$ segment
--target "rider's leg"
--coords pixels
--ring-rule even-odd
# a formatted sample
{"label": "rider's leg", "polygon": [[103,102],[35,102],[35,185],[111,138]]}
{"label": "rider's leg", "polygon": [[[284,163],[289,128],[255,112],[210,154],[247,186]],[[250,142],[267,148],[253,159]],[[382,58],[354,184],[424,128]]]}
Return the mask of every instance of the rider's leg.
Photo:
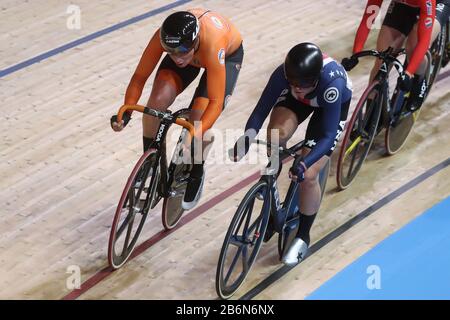
{"label": "rider's leg", "polygon": [[[333,147],[321,158],[306,170],[304,181],[300,183],[299,190],[299,227],[296,238],[289,249],[285,254],[282,260],[285,264],[291,265],[299,262],[299,257],[303,260],[310,242],[310,231],[320,206],[322,193],[319,181],[319,175],[321,171],[327,163],[339,140],[344,130],[350,104],[350,100],[342,104],[341,109],[340,121],[337,130]],[[321,136],[323,129],[321,125],[322,111],[316,110],[310,120],[308,126],[305,139],[307,147],[303,148],[302,153],[303,157],[307,156],[310,151],[309,147],[314,147]]]}
{"label": "rider's leg", "polygon": [[[329,160],[329,156],[324,156],[309,167],[305,173],[305,179],[300,183],[299,190],[300,207],[299,218],[299,228],[297,232],[296,237],[282,258],[282,262],[287,265],[294,265],[305,258],[310,242],[310,231],[318,212],[321,200],[321,192],[319,180],[319,174],[320,172]],[[304,147],[303,152],[304,157],[311,151],[305,148]]]}
{"label": "rider's leg", "polygon": [[[202,185],[204,180],[204,164],[208,153],[214,139],[208,140],[202,139],[202,142],[194,141],[194,147],[190,149],[193,162],[193,166],[190,174],[190,178],[188,183],[182,205],[184,209],[190,209],[196,204],[200,197],[202,189]],[[225,108],[234,90],[242,64],[244,53],[242,44],[236,51],[225,59],[226,78],[225,85],[224,100],[222,106],[222,110]],[[200,121],[209,103],[207,85],[208,81],[207,76],[207,71],[205,70],[200,80],[199,85],[196,90],[190,106],[192,110],[190,117],[190,121],[195,125]],[[204,126],[203,139],[210,128]],[[201,150],[199,147],[201,144]]]}
{"label": "rider's leg", "polygon": [[[350,100],[341,105],[341,110],[340,119],[336,133],[334,144],[326,154],[306,170],[304,181],[300,183],[299,190],[299,204],[300,212],[306,216],[314,216],[318,211],[320,206],[322,191],[319,182],[319,174],[327,162],[332,153],[335,149],[338,142],[341,137],[344,130],[350,104]],[[323,110],[316,110],[312,116],[309,122],[305,137],[306,143],[302,151],[303,159],[307,156],[317,143],[322,136],[323,129],[321,120],[323,117]],[[309,229],[308,231],[308,238],[309,236]]]}
{"label": "rider's leg", "polygon": [[[329,158],[328,156],[323,156],[323,157],[306,170],[304,180],[300,184],[299,190],[301,190],[299,199],[300,201],[300,211],[306,215],[313,215],[317,213],[319,209],[321,201],[321,190],[319,182],[319,174],[320,172],[326,164]],[[307,148],[304,148],[302,154],[304,158],[311,150]]]}
{"label": "rider's leg", "polygon": [[[225,58],[225,68],[226,74],[225,85],[224,100],[222,106],[222,111],[225,109],[232,95],[237,82],[243,60],[244,52],[243,46],[242,45],[233,53]],[[198,86],[195,91],[194,96],[190,104],[192,111],[190,117],[190,122],[195,125],[195,122],[199,122],[209,103],[207,83],[208,83],[207,71],[205,70],[202,75]],[[197,152],[197,163],[204,162],[206,160],[208,152],[213,142],[213,136],[210,141],[203,139],[201,150],[193,150]],[[203,128],[207,130],[211,128]],[[203,135],[205,135],[204,131]]]}
{"label": "rider's leg", "polygon": [[[177,67],[171,58],[167,55],[162,61],[156,75],[153,85],[150,97],[147,104],[148,107],[162,111],[166,111],[169,106],[172,105],[175,99],[195,78],[198,74],[200,69],[190,66],[183,68]],[[144,114],[142,119],[143,129],[144,151],[146,151],[155,138],[160,122],[157,118]]]}
{"label": "rider's leg", "polygon": [[[156,77],[153,85],[151,94],[147,104],[148,107],[162,111],[166,111],[169,106],[173,103],[180,90],[178,83],[179,77],[172,70],[161,70]],[[142,120],[143,130],[144,152],[149,148],[155,137],[160,121],[155,117],[144,114]]]}
{"label": "rider's leg", "polygon": [[[397,2],[392,1],[389,7],[378,36],[376,45],[377,51],[385,51],[390,47],[397,51],[401,49],[405,41],[406,37],[409,33],[415,22],[417,20],[415,12],[409,7]],[[377,59],[371,71],[369,79],[369,83],[371,83],[375,77],[381,66],[383,60]],[[367,104],[370,105],[374,97],[372,94],[367,100]],[[370,117],[367,123],[372,123],[371,119]],[[379,122],[378,129],[382,127]],[[366,128],[367,132],[370,128]],[[379,121],[382,121],[381,116]]]}
{"label": "rider's leg", "polygon": [[[203,139],[200,145],[200,141],[194,141],[194,143],[191,142],[191,158],[193,162],[194,168],[198,167],[198,165],[203,165],[206,159],[207,152],[212,142],[205,139]],[[194,98],[189,120],[194,126],[199,126],[201,122],[201,118],[205,111],[209,103],[209,99],[204,97],[198,97]],[[206,132],[202,133],[205,134]]]}
{"label": "rider's leg", "polygon": [[[428,84],[425,75],[428,64],[428,59],[426,55],[415,72],[411,88],[411,94],[408,103],[408,109],[415,110],[420,108],[423,103],[428,90]],[[418,41],[417,28],[417,24],[416,24],[408,37],[406,47],[407,57],[411,57],[416,49]],[[434,41],[437,37],[441,29],[440,23],[436,20],[433,26],[433,30],[432,35],[430,42],[430,46]]]}
{"label": "rider's leg", "polygon": [[[388,9],[377,39],[377,51],[383,51],[391,47],[395,50],[401,49],[407,36],[410,32],[417,20],[417,9],[398,2],[392,1]],[[382,60],[377,59],[370,75],[370,81],[372,81],[381,66]]]}
{"label": "rider's leg", "polygon": [[[287,142],[292,136],[297,128],[299,123],[296,115],[291,109],[284,107],[280,106],[273,109],[267,129],[267,142],[271,143],[275,143],[274,138],[277,132],[278,138],[278,142],[280,146],[285,147]],[[268,150],[269,155],[271,150]]]}
{"label": "rider's leg", "polygon": [[[195,140],[190,137],[190,139],[184,142],[190,144],[185,147],[185,150],[190,150],[190,156],[189,163],[192,163],[189,180],[186,188],[186,192],[183,199],[182,206],[185,210],[193,208],[198,201],[200,197],[202,190],[204,178],[204,165],[206,156],[203,152],[211,143],[210,141],[206,141],[202,139],[202,141]],[[203,97],[197,97],[192,100],[191,112],[188,120],[197,128],[202,116],[208,105],[210,99]]]}
{"label": "rider's leg", "polygon": [[[290,92],[286,91],[285,90],[272,111],[268,127],[267,138],[268,143],[278,144],[285,147],[287,142],[295,132],[299,124],[301,123],[313,112],[314,108],[297,101]],[[264,237],[264,241],[268,241],[274,233],[274,230],[271,218]],[[272,156],[271,159],[277,162],[278,170],[278,174],[280,174],[282,168],[280,159]],[[269,147],[268,152],[268,156],[271,157],[271,151]],[[270,167],[274,167],[273,163]],[[275,155],[279,153],[274,152]],[[277,137],[277,142],[275,137]]]}
{"label": "rider's leg", "polygon": [[[269,143],[278,144],[283,147],[286,147],[286,143],[292,136],[295,132],[300,122],[298,120],[302,121],[305,119],[298,119],[298,116],[291,109],[282,106],[278,106],[273,109],[268,126],[267,135],[267,142]],[[271,165],[272,168],[275,164],[278,168],[278,175],[281,170],[281,159],[274,159],[277,155],[275,153],[275,157],[271,157],[272,151],[268,144],[267,153],[269,158],[273,159],[276,163]]]}
{"label": "rider's leg", "polygon": [[[407,57],[410,58],[414,52],[418,42],[418,32],[417,30],[418,26],[416,23],[408,36],[406,44],[406,49]],[[433,25],[432,35],[430,41],[429,48],[436,39],[441,30],[441,23],[438,18],[440,13],[437,10],[436,18]],[[425,56],[425,59],[421,63],[417,70],[416,69],[415,75],[420,75],[421,77],[425,73],[427,65],[427,61]]]}
{"label": "rider's leg", "polygon": [[285,147],[287,142],[292,136],[296,130],[299,124],[299,121],[296,114],[291,109],[282,106],[278,106],[272,110],[268,126],[267,137],[267,141],[270,143],[275,142],[273,138],[276,137],[274,135],[278,134],[278,141],[280,146]]}
{"label": "rider's leg", "polygon": [[[377,51],[384,51],[391,47],[395,50],[400,50],[406,37],[401,32],[391,27],[386,25],[382,25],[377,41]],[[372,82],[380,68],[383,60],[376,59],[375,63],[370,73],[369,84]],[[373,93],[367,98],[367,106],[371,105],[373,100],[375,97]],[[371,114],[368,119],[367,124],[371,124],[373,114]],[[378,132],[382,128],[381,124],[382,118],[380,117],[378,128]],[[366,131],[370,131],[370,128],[366,126]]]}
{"label": "rider's leg", "polygon": [[[376,51],[384,51],[391,47],[396,51],[401,49],[406,38],[406,36],[400,31],[392,27],[386,25],[382,25],[377,40]],[[370,73],[369,83],[371,83],[375,77],[381,66],[383,60],[376,59],[375,63]]]}
{"label": "rider's leg", "polygon": [[[287,142],[294,133],[298,126],[300,124],[307,119],[310,114],[314,111],[314,108],[295,99],[292,95],[290,91],[286,90],[282,92],[282,93],[272,111],[268,127],[267,135],[267,142],[275,144],[278,142],[280,146],[285,147]],[[273,152],[268,145],[267,153],[270,158]],[[281,163],[279,159],[273,161],[278,161],[279,173],[281,169]],[[275,157],[279,152],[274,152]],[[277,136],[278,141],[274,140]]]}
{"label": "rider's leg", "polygon": [[[321,196],[322,192],[319,181],[319,175],[321,171],[327,163],[329,159],[328,155],[323,157],[306,170],[305,175],[305,179],[299,184],[299,192],[300,226],[297,235],[300,238],[309,246],[310,241],[310,237],[309,233],[321,203]],[[304,157],[312,150],[304,148],[302,153]]]}
{"label": "rider's leg", "polygon": [[[225,109],[232,95],[238,79],[244,55],[244,50],[242,44],[233,54],[226,57],[225,62],[225,75],[226,73],[224,98],[222,106],[222,111]],[[191,110],[192,109],[190,122],[194,124],[200,120],[209,103],[208,92],[208,86],[207,88],[208,80],[207,71],[205,70],[202,75],[200,81],[190,105]],[[213,141],[213,137],[207,137],[211,140],[206,140],[204,135],[202,145],[202,150],[198,150],[198,157],[197,162],[205,161],[208,153]],[[203,128],[207,130],[211,128]]]}
{"label": "rider's leg", "polygon": [[[275,106],[271,114],[267,132],[267,142],[275,144],[285,147],[287,142],[295,132],[300,122],[304,120],[311,113],[309,112],[303,116],[297,112],[294,112],[291,108],[283,106],[283,102],[279,105]],[[280,174],[282,167],[281,160],[277,157],[278,153],[274,149],[275,157],[271,157],[271,149],[268,145],[268,157],[276,164],[272,163],[270,167],[274,168],[275,164],[278,167],[278,175]],[[275,231],[273,223],[272,216],[270,216],[269,223],[264,237],[264,241],[267,242],[273,235]],[[257,197],[263,200],[264,194],[262,194]],[[289,104],[290,99],[286,99],[284,102]]]}

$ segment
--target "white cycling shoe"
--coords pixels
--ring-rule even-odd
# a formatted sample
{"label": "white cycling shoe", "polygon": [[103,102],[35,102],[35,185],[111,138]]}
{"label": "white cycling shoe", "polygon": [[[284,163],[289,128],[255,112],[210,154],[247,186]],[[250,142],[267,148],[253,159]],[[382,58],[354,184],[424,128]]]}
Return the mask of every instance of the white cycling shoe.
{"label": "white cycling shoe", "polygon": [[282,263],[288,266],[293,266],[297,264],[302,260],[305,258],[308,248],[308,246],[303,240],[299,238],[295,238],[292,243],[290,247],[283,257],[282,258]]}

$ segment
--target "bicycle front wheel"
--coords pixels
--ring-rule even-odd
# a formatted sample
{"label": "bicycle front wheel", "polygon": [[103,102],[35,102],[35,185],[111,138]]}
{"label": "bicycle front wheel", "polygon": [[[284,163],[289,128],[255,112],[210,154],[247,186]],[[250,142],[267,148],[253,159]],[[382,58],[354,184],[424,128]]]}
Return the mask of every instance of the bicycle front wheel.
{"label": "bicycle front wheel", "polygon": [[128,180],[120,198],[113,221],[110,234],[108,248],[108,262],[113,269],[118,269],[127,261],[133,251],[146,219],[150,208],[154,206],[154,203],[157,196],[157,188],[160,178],[160,166],[156,163],[157,159],[157,149],[151,149],[144,153],[135,166]]}
{"label": "bicycle front wheel", "polygon": [[[267,182],[261,180],[250,189],[240,204],[232,220],[225,237],[219,258],[216,275],[216,291],[219,297],[223,299],[227,299],[233,295],[239,288],[247,276],[251,268],[254,263],[261,246],[267,228],[271,205],[270,191]],[[265,195],[264,200],[259,200],[257,196],[259,193]]]}
{"label": "bicycle front wheel", "polygon": [[350,121],[347,127],[339,154],[336,179],[338,187],[342,190],[347,188],[355,178],[368,154],[373,141],[376,136],[382,109],[382,101],[381,88],[377,80],[370,84],[361,97],[353,113]]}

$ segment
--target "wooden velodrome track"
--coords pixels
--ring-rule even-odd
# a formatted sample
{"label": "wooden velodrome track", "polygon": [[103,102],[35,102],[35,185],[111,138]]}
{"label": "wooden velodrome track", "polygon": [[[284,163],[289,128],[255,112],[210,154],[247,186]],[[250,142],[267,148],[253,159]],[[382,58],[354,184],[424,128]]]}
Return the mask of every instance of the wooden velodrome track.
{"label": "wooden velodrome track", "polygon": [[[349,54],[365,2],[349,0],[295,1],[202,1],[188,2],[76,46],[0,78],[1,125],[0,158],[0,299],[60,299],[72,292],[66,287],[67,269],[70,265],[80,266],[82,281],[99,278],[99,270],[107,274],[85,291],[68,297],[86,299],[215,299],[214,282],[217,262],[224,235],[237,205],[250,186],[234,186],[260,169],[262,165],[219,163],[212,158],[225,159],[226,146],[216,145],[215,153],[207,165],[207,179],[201,204],[215,204],[187,223],[152,245],[116,272],[108,274],[106,248],[114,210],[127,177],[141,152],[141,116],[136,114],[127,129],[118,134],[110,129],[109,118],[122,103],[126,87],[141,54],[153,32],[171,11],[183,8],[204,7],[218,11],[231,18],[243,34],[245,50],[244,63],[234,96],[215,126],[217,130],[242,129],[272,70],[282,62],[289,48],[301,41],[315,41],[329,54],[338,60]],[[334,162],[323,204],[312,231],[312,242],[317,241],[379,200],[450,157],[450,137],[448,127],[450,119],[449,66],[436,84],[404,149],[394,157],[383,157],[383,140],[378,141],[355,183],[346,191],[336,192]],[[351,262],[424,211],[450,194],[450,169],[446,167],[400,195],[365,219],[322,247],[302,263],[257,295],[255,299],[302,299]],[[43,1],[6,0],[2,2],[0,69],[4,69],[128,19],[173,3],[166,0],[149,1],[137,0],[93,1],[79,0],[82,21],[81,30],[68,30],[66,26],[68,1]],[[262,249],[249,277],[236,296],[241,296],[282,266],[277,260],[276,241],[271,239]],[[366,84],[370,63],[359,65],[350,75],[354,84],[354,100],[359,97]],[[144,241],[162,230],[159,211],[149,218],[140,239]],[[177,101],[174,108],[186,107],[195,88],[193,84]],[[219,201],[210,200],[231,188],[231,195]],[[140,103],[146,103],[152,83],[150,79]],[[300,141],[306,129],[303,124],[292,141]],[[284,189],[288,181],[285,169],[279,183]],[[377,31],[373,31],[366,47],[373,46]]]}

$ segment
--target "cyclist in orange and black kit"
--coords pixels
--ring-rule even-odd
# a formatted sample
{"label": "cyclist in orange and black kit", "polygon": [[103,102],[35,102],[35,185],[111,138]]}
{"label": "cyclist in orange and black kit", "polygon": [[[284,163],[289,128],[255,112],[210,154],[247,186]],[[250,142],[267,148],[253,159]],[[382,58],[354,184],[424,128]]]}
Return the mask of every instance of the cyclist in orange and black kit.
{"label": "cyclist in orange and black kit", "polygon": [[[389,7],[379,34],[377,42],[377,51],[385,51],[388,47],[392,47],[396,50],[401,49],[407,38],[406,49],[408,60],[408,65],[403,75],[399,78],[400,84],[400,88],[405,91],[411,91],[408,107],[411,110],[419,109],[422,104],[428,88],[424,76],[426,64],[424,60],[426,52],[431,44],[435,40],[441,29],[449,18],[450,12],[450,0],[392,0]],[[362,50],[369,34],[371,26],[369,20],[374,21],[384,0],[368,0],[366,8],[354,42],[353,53],[356,53]],[[357,60],[345,58],[342,63],[347,70],[351,70],[357,63]],[[377,60],[370,76],[370,82],[374,78],[381,65],[381,60]],[[378,10],[374,10],[375,14],[371,17],[371,12],[378,7]]]}
{"label": "cyclist in orange and black kit", "polygon": [[[165,111],[174,101],[177,96],[197,77],[201,68],[205,69],[190,105],[192,111],[190,117],[192,123],[200,121],[201,125],[196,127],[194,140],[202,141],[204,132],[211,128],[221,113],[233,91],[239,74],[244,54],[241,35],[234,25],[226,18],[214,12],[202,9],[192,9],[174,13],[167,17],[163,24],[154,34],[143,54],[135,72],[128,86],[125,97],[124,105],[133,105],[137,104],[145,84],[155,68],[164,52],[167,52],[157,71],[152,90],[147,106],[154,109]],[[185,210],[190,209],[197,203],[201,193],[204,179],[204,165],[205,159],[196,159],[192,168],[182,205]],[[143,138],[144,152],[151,146],[154,140],[159,123],[157,119],[150,116],[143,115]],[[117,123],[116,115],[111,118],[111,125],[114,131],[121,131],[131,118],[131,113],[126,113],[121,123]]]}

